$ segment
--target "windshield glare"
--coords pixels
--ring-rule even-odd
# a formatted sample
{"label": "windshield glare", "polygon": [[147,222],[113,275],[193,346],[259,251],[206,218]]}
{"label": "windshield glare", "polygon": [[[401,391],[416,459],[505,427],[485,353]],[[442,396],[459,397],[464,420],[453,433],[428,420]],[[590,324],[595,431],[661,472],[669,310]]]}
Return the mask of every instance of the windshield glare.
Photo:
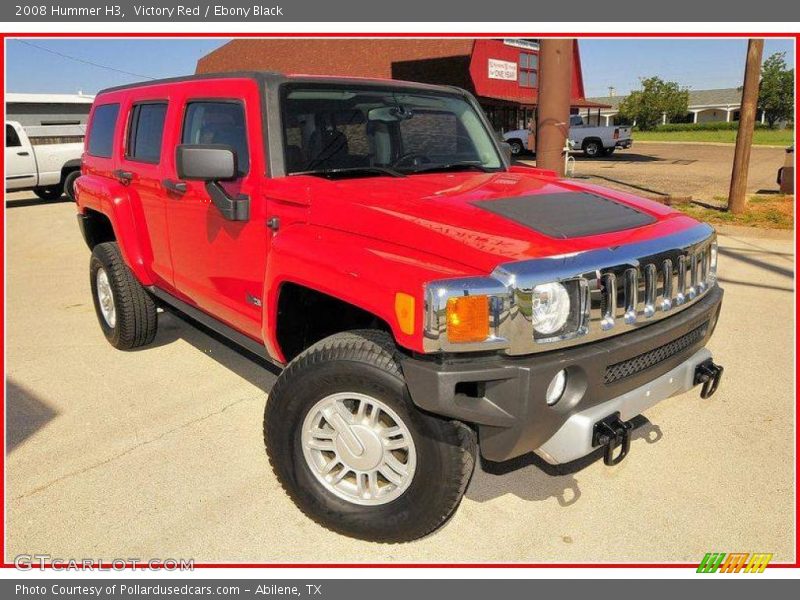
{"label": "windshield glare", "polygon": [[391,89],[326,87],[317,85],[305,87],[292,86],[283,96],[282,102],[286,173],[319,173],[345,171],[367,174],[385,169],[408,175],[417,172],[429,172],[439,167],[450,170],[467,169],[495,170],[504,166],[487,129],[471,104],[460,96]]}

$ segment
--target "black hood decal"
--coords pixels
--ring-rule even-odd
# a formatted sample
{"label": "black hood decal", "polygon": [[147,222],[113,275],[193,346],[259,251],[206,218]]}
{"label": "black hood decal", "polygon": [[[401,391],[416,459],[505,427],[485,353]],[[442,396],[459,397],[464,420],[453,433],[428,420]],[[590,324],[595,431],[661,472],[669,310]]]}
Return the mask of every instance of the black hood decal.
{"label": "black hood decal", "polygon": [[555,193],[530,195],[503,199],[478,201],[473,204],[480,208],[499,215],[550,237],[563,239],[608,233],[646,225],[657,221],[654,217],[622,203],[589,192],[561,192]]}

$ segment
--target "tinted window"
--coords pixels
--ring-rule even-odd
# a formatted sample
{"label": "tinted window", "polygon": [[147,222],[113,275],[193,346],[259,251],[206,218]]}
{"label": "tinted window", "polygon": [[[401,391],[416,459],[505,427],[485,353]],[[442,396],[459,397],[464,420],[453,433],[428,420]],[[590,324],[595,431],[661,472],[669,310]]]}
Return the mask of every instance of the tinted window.
{"label": "tinted window", "polygon": [[10,125],[6,125],[6,147],[14,147],[21,146],[21,142],[15,129]]}
{"label": "tinted window", "polygon": [[115,127],[119,111],[119,104],[108,104],[95,107],[88,135],[88,154],[97,157],[111,158],[112,154]]}
{"label": "tinted window", "polygon": [[244,110],[241,104],[233,102],[192,102],[187,105],[182,136],[182,144],[220,144],[229,146],[236,152],[239,176],[247,173],[249,169],[249,156],[245,124]]}
{"label": "tinted window", "polygon": [[423,90],[398,90],[387,88],[329,86],[317,85],[287,87],[282,100],[286,171],[290,173],[321,173],[346,170],[356,172],[375,167],[390,167],[396,170],[410,172],[458,163],[473,163],[461,166],[467,169],[475,166],[496,169],[502,166],[492,138],[472,105],[459,95],[428,93]]}
{"label": "tinted window", "polygon": [[127,158],[148,162],[158,162],[160,158],[161,146],[167,105],[162,103],[135,104],[132,114],[128,139]]}

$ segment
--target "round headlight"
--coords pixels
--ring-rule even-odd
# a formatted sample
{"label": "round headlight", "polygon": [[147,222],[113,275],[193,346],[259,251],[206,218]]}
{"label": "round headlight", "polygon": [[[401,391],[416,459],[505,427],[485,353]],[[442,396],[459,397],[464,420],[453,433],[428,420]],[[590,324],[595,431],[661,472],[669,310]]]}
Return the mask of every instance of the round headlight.
{"label": "round headlight", "polygon": [[553,282],[538,285],[534,288],[532,296],[532,320],[535,331],[543,335],[550,335],[562,329],[566,323],[570,313],[570,300],[568,291],[562,284]]}
{"label": "round headlight", "polygon": [[552,379],[546,391],[546,403],[551,406],[557,403],[561,398],[565,390],[567,377],[565,370],[560,370]]}

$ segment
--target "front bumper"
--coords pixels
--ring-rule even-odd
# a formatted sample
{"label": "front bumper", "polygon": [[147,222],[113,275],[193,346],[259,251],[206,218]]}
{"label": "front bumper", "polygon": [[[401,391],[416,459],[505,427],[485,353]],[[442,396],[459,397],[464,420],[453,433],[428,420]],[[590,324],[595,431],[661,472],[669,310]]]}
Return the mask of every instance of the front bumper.
{"label": "front bumper", "polygon": [[[690,377],[698,363],[711,357],[704,347],[712,334],[719,314],[723,293],[716,285],[697,303],[669,318],[605,340],[531,356],[512,357],[495,354],[478,356],[406,357],[402,366],[412,400],[420,409],[478,425],[482,456],[493,461],[503,461],[535,450],[549,462],[568,462],[591,452],[591,431],[594,417],[602,418],[617,411],[630,418],[661,400],[694,387]],[[545,399],[547,387],[555,374],[563,368],[567,373],[567,387],[561,399],[554,406],[548,406]],[[589,433],[586,440],[586,422]]]}

